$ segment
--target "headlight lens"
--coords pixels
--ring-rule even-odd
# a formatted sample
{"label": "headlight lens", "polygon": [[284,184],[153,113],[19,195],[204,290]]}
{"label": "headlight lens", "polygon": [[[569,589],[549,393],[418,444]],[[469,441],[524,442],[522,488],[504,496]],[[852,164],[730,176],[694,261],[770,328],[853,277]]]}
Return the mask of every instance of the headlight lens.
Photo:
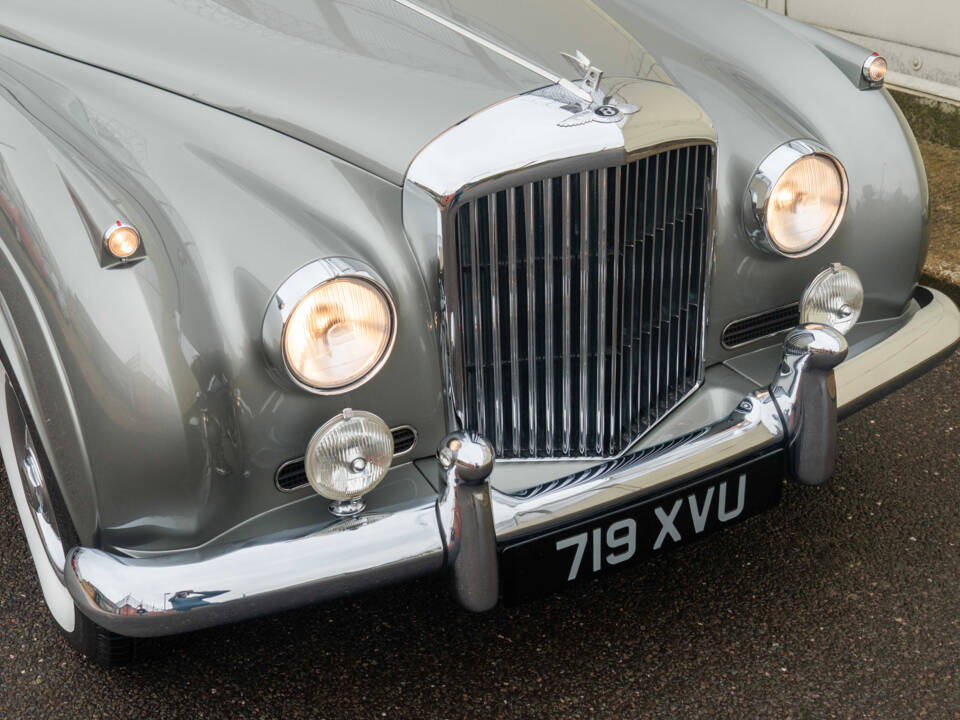
{"label": "headlight lens", "polygon": [[779,256],[796,257],[810,254],[831,238],[841,222],[847,201],[847,177],[842,165],[826,148],[811,140],[792,140],[774,149],[759,165],[747,186],[743,211],[744,229],[757,247]]}
{"label": "headlight lens", "polygon": [[844,199],[844,190],[842,178],[834,161],[822,155],[811,155],[799,159],[782,174],[774,186],[766,211],[766,226],[770,237],[782,252],[792,255],[804,252],[825,239],[831,231],[843,207]]}
{"label": "headlight lens", "polygon": [[364,278],[341,276],[315,287],[298,302],[285,323],[282,342],[285,362],[292,375],[303,384],[322,391],[344,390],[357,384],[383,362],[390,348],[394,334],[394,316],[391,302],[381,288]]}
{"label": "headlight lens", "polygon": [[858,320],[863,306],[863,289],[858,275],[854,270],[846,266],[835,263],[818,274],[804,291],[801,301],[801,323],[813,322],[831,326],[842,334],[846,334]]}
{"label": "headlight lens", "polygon": [[346,409],[341,413],[326,423],[317,431],[309,442],[305,459],[305,468],[308,479],[314,490],[322,496],[335,501],[345,501],[360,497],[376,487],[386,474],[392,461],[394,446],[391,432],[382,419],[369,412]]}

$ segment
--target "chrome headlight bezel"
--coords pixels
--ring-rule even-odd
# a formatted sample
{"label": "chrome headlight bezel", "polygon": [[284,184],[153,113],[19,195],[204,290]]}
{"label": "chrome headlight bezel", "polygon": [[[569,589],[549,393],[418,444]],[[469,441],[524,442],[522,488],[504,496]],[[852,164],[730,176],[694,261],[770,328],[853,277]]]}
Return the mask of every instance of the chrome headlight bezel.
{"label": "chrome headlight bezel", "polygon": [[[333,257],[316,260],[300,268],[286,279],[272,297],[264,316],[262,326],[262,342],[269,366],[276,377],[299,388],[318,395],[336,395],[351,391],[369,381],[379,372],[390,357],[397,336],[397,311],[392,295],[381,277],[367,264],[352,258]],[[379,358],[361,377],[336,387],[318,387],[303,381],[288,361],[285,351],[285,338],[288,320],[299,303],[315,290],[329,283],[341,279],[359,280],[369,285],[383,297],[389,310],[391,324],[389,336]]]}
{"label": "chrome headlight bezel", "polygon": [[[794,258],[807,256],[816,251],[833,237],[844,216],[848,198],[848,181],[845,167],[834,154],[815,141],[798,139],[790,141],[779,146],[766,156],[756,169],[747,186],[743,207],[743,222],[745,230],[756,247],[778,256]],[[809,156],[823,157],[833,164],[840,178],[841,188],[841,200],[835,218],[824,234],[811,245],[799,252],[788,252],[778,245],[767,228],[767,212],[776,184],[787,170],[797,162]]]}

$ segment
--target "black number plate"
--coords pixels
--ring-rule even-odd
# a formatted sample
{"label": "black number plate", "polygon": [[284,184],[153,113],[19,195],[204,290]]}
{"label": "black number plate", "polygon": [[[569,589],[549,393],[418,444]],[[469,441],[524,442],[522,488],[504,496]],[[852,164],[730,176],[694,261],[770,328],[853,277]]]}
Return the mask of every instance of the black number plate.
{"label": "black number plate", "polygon": [[504,601],[514,602],[554,591],[573,581],[592,577],[603,571],[645,558],[695,540],[722,528],[744,520],[776,505],[780,500],[783,471],[782,452],[778,451],[693,481],[597,516],[549,533],[502,546],[500,556]]}

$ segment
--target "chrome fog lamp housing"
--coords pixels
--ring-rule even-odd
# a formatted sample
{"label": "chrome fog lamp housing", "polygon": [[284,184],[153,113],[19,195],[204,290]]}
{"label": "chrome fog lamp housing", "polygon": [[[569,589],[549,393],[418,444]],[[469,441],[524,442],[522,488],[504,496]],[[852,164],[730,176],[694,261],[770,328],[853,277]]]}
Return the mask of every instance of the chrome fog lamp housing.
{"label": "chrome fog lamp housing", "polygon": [[331,395],[352,390],[373,377],[386,362],[395,341],[397,321],[395,305],[384,283],[372,269],[357,260],[342,258],[325,258],[311,263],[299,269],[284,282],[272,298],[263,320],[262,337],[265,350],[272,366],[283,371],[299,387],[318,394]]}
{"label": "chrome fog lamp housing", "polygon": [[394,448],[393,438],[389,428],[382,419],[371,413],[347,408],[319,428],[308,443],[305,459],[305,470],[310,485],[319,495],[334,501],[329,509],[336,515],[345,516],[357,514],[365,508],[361,498],[377,486],[386,474],[392,461]]}
{"label": "chrome fog lamp housing", "polygon": [[766,251],[785,257],[802,257],[815,251],[831,238],[842,220],[847,201],[848,185],[845,169],[838,159],[818,143],[810,140],[793,140],[778,147],[761,162],[750,181],[745,196],[743,212],[744,227],[754,244]]}
{"label": "chrome fog lamp housing", "polygon": [[800,320],[802,324],[817,323],[830,326],[845,335],[858,320],[862,310],[864,297],[862,285],[858,275],[853,269],[835,262],[818,274],[804,290],[800,304]]}

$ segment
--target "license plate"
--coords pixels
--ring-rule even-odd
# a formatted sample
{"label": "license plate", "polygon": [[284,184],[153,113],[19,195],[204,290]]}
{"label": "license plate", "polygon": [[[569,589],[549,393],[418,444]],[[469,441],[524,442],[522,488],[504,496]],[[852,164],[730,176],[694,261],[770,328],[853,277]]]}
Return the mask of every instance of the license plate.
{"label": "license plate", "polygon": [[590,578],[610,569],[623,566],[696,540],[724,527],[735,524],[776,505],[780,500],[783,471],[782,452],[777,451],[762,457],[653,495],[603,514],[545,534],[501,546],[500,561],[504,601],[508,603],[520,601],[555,591],[572,582]]}

